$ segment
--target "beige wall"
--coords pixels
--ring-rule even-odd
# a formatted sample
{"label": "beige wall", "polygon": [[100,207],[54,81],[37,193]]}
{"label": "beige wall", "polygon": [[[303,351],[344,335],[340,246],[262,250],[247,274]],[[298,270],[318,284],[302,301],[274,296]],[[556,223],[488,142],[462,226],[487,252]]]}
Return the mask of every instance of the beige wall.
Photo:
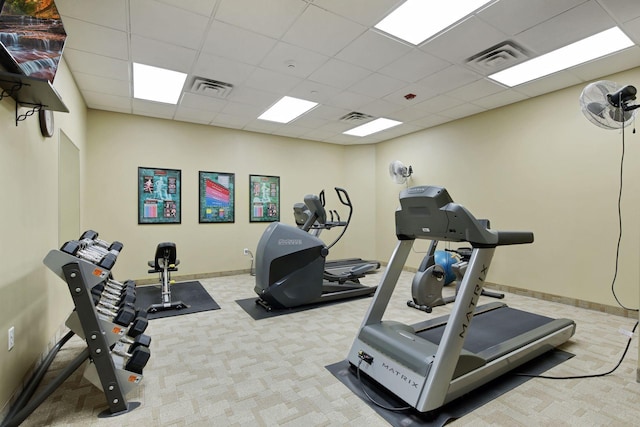
{"label": "beige wall", "polygon": [[[393,183],[385,174],[390,161],[397,159],[413,166],[414,175],[410,185],[437,185],[446,187],[455,201],[465,206],[478,218],[489,218],[494,229],[531,230],[535,235],[535,244],[497,249],[488,278],[491,282],[615,306],[611,290],[618,229],[617,206],[622,132],[602,129],[590,123],[581,113],[578,99],[584,85],[580,85],[379,144],[376,150],[378,258],[388,259],[394,246],[393,213],[397,204],[398,193],[403,187]],[[629,307],[637,307],[639,278],[638,259],[640,242],[637,216],[640,211],[639,190],[639,137],[627,128],[624,172],[623,217],[623,235],[616,288],[619,298]],[[640,84],[640,68],[608,78],[622,84]],[[417,268],[423,254],[412,254],[409,265]],[[415,247],[425,252],[428,242],[418,242]]]}
{"label": "beige wall", "polygon": [[[333,186],[344,187],[350,194],[355,206],[353,226],[345,235],[344,241],[335,246],[330,257],[356,256],[346,252],[358,249],[362,256],[375,256],[374,237],[369,231],[374,227],[374,216],[368,216],[364,208],[373,195],[372,168],[375,150],[373,146],[364,146],[353,150],[359,154],[352,160],[347,147],[159,119],[90,110],[88,116],[88,156],[86,182],[87,186],[83,227],[97,230],[106,241],[121,240],[125,245],[114,270],[115,279],[156,279],[147,273],[147,261],[152,259],[157,244],[162,241],[172,241],[176,243],[180,261],[179,275],[188,275],[249,269],[250,259],[242,254],[245,246],[255,253],[255,247],[268,223],[249,223],[248,188],[249,174],[274,175],[281,177],[281,221],[294,224],[292,204],[302,201],[305,194],[326,190],[327,208],[332,206],[346,214],[336,197]],[[178,169],[182,170],[182,223],[173,225],[137,225],[137,170],[140,166]],[[198,224],[198,173],[202,171],[235,173],[236,203],[235,224]],[[338,232],[333,230],[322,235],[325,240],[334,239]]]}
{"label": "beige wall", "polygon": [[[4,207],[0,226],[2,241],[0,248],[0,362],[0,407],[4,406],[72,309],[71,301],[66,285],[43,265],[42,260],[48,251],[58,246],[58,149],[59,133],[61,128],[83,152],[85,137],[86,107],[64,62],[56,75],[55,86],[71,113],[55,113],[56,132],[53,138],[43,138],[40,134],[37,115],[15,125],[15,102],[9,98],[0,102],[0,180],[3,184]],[[7,352],[7,331],[11,326],[15,326],[15,347]],[[28,109],[22,108],[19,112],[24,113]]]}

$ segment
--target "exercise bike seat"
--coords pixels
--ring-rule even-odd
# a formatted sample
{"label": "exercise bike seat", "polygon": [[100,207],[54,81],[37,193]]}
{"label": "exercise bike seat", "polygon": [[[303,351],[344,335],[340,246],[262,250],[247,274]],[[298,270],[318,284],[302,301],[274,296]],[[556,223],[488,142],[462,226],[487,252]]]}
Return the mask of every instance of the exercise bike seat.
{"label": "exercise bike seat", "polygon": [[153,261],[148,261],[148,266],[152,268],[148,273],[163,272],[165,263],[169,267],[167,271],[177,271],[177,266],[181,262],[177,258],[177,252],[175,243],[171,242],[158,243]]}

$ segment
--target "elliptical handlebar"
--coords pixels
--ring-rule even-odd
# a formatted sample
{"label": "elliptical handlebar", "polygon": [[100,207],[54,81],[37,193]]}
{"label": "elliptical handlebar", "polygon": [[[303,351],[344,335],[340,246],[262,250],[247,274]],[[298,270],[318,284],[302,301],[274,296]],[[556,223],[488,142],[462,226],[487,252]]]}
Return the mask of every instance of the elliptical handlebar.
{"label": "elliptical handlebar", "polygon": [[352,209],[352,204],[349,196],[345,189],[339,187],[335,187],[335,190],[341,203],[346,206],[347,206]]}
{"label": "elliptical handlebar", "polygon": [[336,210],[336,215],[338,215],[338,225],[344,227],[341,232],[337,237],[331,244],[327,246],[327,250],[328,249],[332,248],[342,237],[346,231],[350,223],[353,211],[353,207],[349,196],[345,189],[338,187],[334,187],[339,199],[342,204],[349,207],[349,213],[346,222],[341,222]]}

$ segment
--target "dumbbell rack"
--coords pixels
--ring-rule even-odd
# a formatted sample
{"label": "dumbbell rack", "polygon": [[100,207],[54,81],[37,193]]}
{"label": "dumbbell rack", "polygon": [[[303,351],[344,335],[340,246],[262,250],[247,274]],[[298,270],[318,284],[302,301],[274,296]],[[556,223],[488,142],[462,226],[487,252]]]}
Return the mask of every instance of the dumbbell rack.
{"label": "dumbbell rack", "polygon": [[98,315],[91,292],[93,287],[110,279],[110,270],[91,262],[58,250],[51,250],[44,259],[44,264],[67,283],[75,308],[65,324],[76,334],[86,341],[88,349],[90,362],[85,369],[84,376],[95,386],[104,392],[109,408],[99,416],[115,416],[132,410],[139,406],[140,402],[127,402],[126,395],[139,385],[143,378],[142,374],[133,372],[117,367],[111,354],[111,349],[114,344],[121,340],[125,332],[123,327],[107,320]]}

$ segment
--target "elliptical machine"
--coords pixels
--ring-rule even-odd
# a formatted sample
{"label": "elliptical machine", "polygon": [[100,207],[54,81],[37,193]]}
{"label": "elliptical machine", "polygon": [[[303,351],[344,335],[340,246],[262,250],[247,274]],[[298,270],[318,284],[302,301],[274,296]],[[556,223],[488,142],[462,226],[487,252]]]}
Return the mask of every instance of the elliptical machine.
{"label": "elliptical machine", "polygon": [[[254,290],[259,297],[255,302],[268,311],[275,309],[286,309],[304,305],[372,295],[377,288],[363,285],[358,280],[370,269],[368,265],[338,274],[330,274],[330,280],[325,269],[326,258],[331,247],[336,243],[338,239],[327,247],[322,240],[306,231],[311,229],[316,222],[321,225],[327,223],[327,215],[319,197],[315,195],[305,195],[304,202],[310,214],[305,224],[300,228],[275,221],[268,226],[257,245],[255,263],[255,276],[256,280]],[[347,194],[343,189],[335,188],[339,195],[341,191]]]}
{"label": "elliptical machine", "polygon": [[[322,230],[329,230],[336,227],[342,227],[342,231],[328,247],[329,248],[333,247],[344,235],[350,223],[353,212],[353,206],[349,196],[345,189],[335,186],[335,190],[341,203],[349,208],[349,212],[346,221],[342,221],[340,215],[337,210],[327,210],[324,189],[320,192],[318,197],[322,207],[325,211],[324,215],[317,212],[311,212],[310,207],[303,203],[296,203],[293,208],[296,225],[301,229],[316,237],[320,237]],[[360,258],[348,258],[336,260],[325,260],[325,279],[331,281],[339,281],[352,280],[363,276],[380,268],[380,263],[376,261],[364,260]],[[321,218],[327,215],[328,212],[329,218],[322,222],[317,220],[313,223],[310,223],[309,218],[315,215]],[[310,206],[317,211],[317,205],[314,201]]]}
{"label": "elliptical machine", "polygon": [[[472,248],[464,247],[456,250],[446,249],[447,252],[451,252],[459,256],[459,261],[451,265],[451,269],[455,277],[456,292],[454,296],[444,297],[442,295],[443,286],[447,284],[445,280],[446,275],[445,267],[436,262],[436,249],[438,244],[438,240],[432,240],[428,250],[419,267],[412,281],[412,299],[407,301],[408,306],[428,313],[432,312],[433,307],[444,305],[454,302],[468,265],[472,252]],[[504,298],[504,294],[482,289],[481,295],[487,296],[498,299]],[[487,229],[489,228],[489,221],[478,220],[482,221]]]}

